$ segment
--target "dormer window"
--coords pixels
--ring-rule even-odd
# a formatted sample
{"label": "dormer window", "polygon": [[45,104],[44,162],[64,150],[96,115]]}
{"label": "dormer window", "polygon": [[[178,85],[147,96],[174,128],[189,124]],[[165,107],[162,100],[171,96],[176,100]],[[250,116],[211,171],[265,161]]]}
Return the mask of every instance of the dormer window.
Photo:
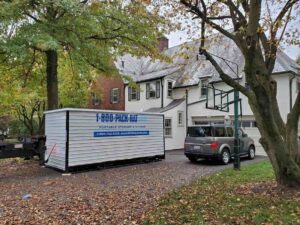
{"label": "dormer window", "polygon": [[156,82],[152,82],[146,83],[146,99],[155,98],[160,98],[160,81],[154,81]]}
{"label": "dormer window", "polygon": [[125,61],[122,60],[121,63],[121,67],[124,68],[125,66]]}
{"label": "dormer window", "polygon": [[201,96],[199,97],[203,98],[201,97],[206,97],[207,93],[208,81],[206,78],[206,80],[202,80],[201,83]]}
{"label": "dormer window", "polygon": [[173,84],[173,82],[172,81],[168,81],[167,84],[167,97],[172,98]]}

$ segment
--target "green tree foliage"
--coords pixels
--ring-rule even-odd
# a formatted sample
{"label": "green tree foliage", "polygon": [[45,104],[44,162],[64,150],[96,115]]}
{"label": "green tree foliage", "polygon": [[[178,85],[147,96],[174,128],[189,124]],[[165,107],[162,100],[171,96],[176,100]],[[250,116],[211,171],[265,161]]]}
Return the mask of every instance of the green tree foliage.
{"label": "green tree foliage", "polygon": [[[163,21],[157,14],[149,12],[142,3],[134,1],[126,1],[116,0],[112,1],[72,0],[22,0],[6,1],[2,0],[0,4],[0,16],[1,20],[0,27],[0,52],[2,63],[10,66],[25,67],[30,72],[37,59],[42,61],[38,65],[45,71],[47,83],[47,91],[48,109],[58,108],[59,101],[58,96],[58,81],[68,79],[56,76],[58,72],[65,71],[60,61],[67,57],[75,66],[73,75],[82,80],[87,73],[93,69],[110,74],[117,73],[113,63],[116,57],[125,53],[130,53],[139,56],[159,57],[159,54],[155,47],[160,32],[157,27],[163,28]],[[72,80],[66,88],[77,89],[82,86]],[[71,91],[63,89],[70,94]],[[76,104],[79,99],[74,100]]]}

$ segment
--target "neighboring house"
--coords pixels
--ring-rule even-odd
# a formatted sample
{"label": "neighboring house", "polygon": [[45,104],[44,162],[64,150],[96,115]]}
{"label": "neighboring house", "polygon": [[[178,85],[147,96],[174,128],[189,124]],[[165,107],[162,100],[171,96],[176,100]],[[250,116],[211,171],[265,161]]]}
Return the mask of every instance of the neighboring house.
{"label": "neighboring house", "polygon": [[122,78],[117,76],[110,76],[112,77],[102,75],[97,78],[97,79],[94,83],[91,88],[92,89],[91,96],[89,103],[89,108],[97,109],[114,110],[124,110],[125,108],[124,91],[124,83]]}
{"label": "neighboring house", "polygon": [[[207,87],[213,87],[223,90],[228,90],[232,89],[219,79],[218,74],[210,62],[204,59],[198,55],[199,42],[193,41],[182,45],[173,47],[165,50],[164,53],[173,59],[172,63],[162,62],[158,60],[154,61],[149,58],[137,58],[127,55],[119,58],[116,64],[121,74],[129,75],[136,81],[138,88],[129,87],[128,83],[125,87],[125,111],[141,111],[161,113],[165,114],[165,138],[166,150],[177,149],[182,149],[184,146],[184,142],[187,126],[199,124],[216,123],[224,123],[224,119],[233,121],[233,105],[228,113],[212,110],[206,108],[206,94],[211,100],[212,92]],[[290,98],[292,103],[295,101],[296,94],[299,90],[299,74],[296,68],[298,68],[297,64],[285,54],[281,51],[278,51],[273,77],[278,82],[278,103],[283,117],[285,119],[290,109]],[[239,49],[228,38],[215,35],[205,42],[207,43],[206,49],[210,52],[227,60],[235,62],[231,64],[218,58],[215,58],[220,64],[224,71],[233,77],[238,82],[245,85],[245,77],[243,73],[244,63],[243,57]],[[245,96],[241,95],[243,112],[242,125],[250,136],[254,137],[258,145],[258,140],[260,135],[256,125],[255,119]],[[239,75],[237,78],[236,71]]]}

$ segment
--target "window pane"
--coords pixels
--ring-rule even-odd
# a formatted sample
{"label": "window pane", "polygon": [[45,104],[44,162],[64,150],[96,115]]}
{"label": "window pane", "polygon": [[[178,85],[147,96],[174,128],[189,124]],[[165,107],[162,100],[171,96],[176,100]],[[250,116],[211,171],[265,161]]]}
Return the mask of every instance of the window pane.
{"label": "window pane", "polygon": [[168,83],[168,89],[167,94],[168,92],[168,97],[172,97],[172,90],[173,86],[172,88],[173,85],[171,81],[169,82]]}
{"label": "window pane", "polygon": [[242,127],[251,127],[251,121],[242,121]]}
{"label": "window pane", "polygon": [[183,112],[178,112],[178,125],[183,125]]}
{"label": "window pane", "polygon": [[188,136],[193,137],[211,137],[212,135],[212,128],[210,127],[189,127],[188,130]]}
{"label": "window pane", "polygon": [[149,97],[151,98],[155,98],[156,96],[156,84],[153,82],[149,84]]}
{"label": "window pane", "polygon": [[225,137],[226,136],[225,132],[225,128],[223,127],[216,127],[214,128],[215,132],[215,137]]}
{"label": "window pane", "polygon": [[171,136],[172,134],[172,122],[171,121],[173,120],[169,119],[165,119],[165,135],[167,136]]}
{"label": "window pane", "polygon": [[202,87],[201,90],[201,96],[205,96],[207,93],[207,88],[206,87]]}
{"label": "window pane", "polygon": [[233,129],[231,127],[227,127],[227,133],[228,137],[233,137]]}
{"label": "window pane", "polygon": [[132,100],[136,100],[137,98],[137,90],[134,88],[132,88],[131,97]]}
{"label": "window pane", "polygon": [[112,88],[112,101],[113,103],[117,103],[119,99],[119,89],[118,88],[114,88],[113,90]]}

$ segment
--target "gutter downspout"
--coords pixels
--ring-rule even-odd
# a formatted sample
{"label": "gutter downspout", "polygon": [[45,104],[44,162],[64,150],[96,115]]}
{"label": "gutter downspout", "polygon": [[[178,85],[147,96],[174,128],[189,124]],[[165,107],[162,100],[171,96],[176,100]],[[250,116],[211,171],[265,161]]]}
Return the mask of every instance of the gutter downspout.
{"label": "gutter downspout", "polygon": [[290,99],[290,113],[292,110],[293,104],[292,93],[292,89],[293,81],[295,78],[296,77],[294,73],[293,75],[289,80],[289,90],[290,94],[289,92],[290,97],[289,95]]}
{"label": "gutter downspout", "polygon": [[186,135],[188,131],[188,89],[185,90],[186,94],[185,92],[186,100]]}
{"label": "gutter downspout", "polygon": [[163,78],[159,79],[161,80],[161,108],[165,107],[164,106],[164,90],[163,86],[164,88],[163,82]]}

